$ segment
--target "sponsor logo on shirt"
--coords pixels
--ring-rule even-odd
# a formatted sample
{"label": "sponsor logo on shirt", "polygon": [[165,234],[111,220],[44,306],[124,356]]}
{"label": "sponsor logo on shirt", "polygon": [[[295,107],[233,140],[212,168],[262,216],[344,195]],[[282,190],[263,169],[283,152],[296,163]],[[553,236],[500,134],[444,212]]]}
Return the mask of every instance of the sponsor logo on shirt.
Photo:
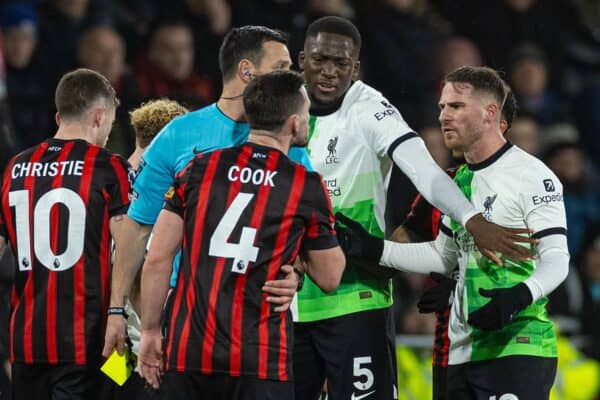
{"label": "sponsor logo on shirt", "polygon": [[561,193],[554,193],[556,194],[552,194],[542,195],[540,196],[536,195],[532,196],[532,201],[534,205],[551,204],[549,203],[557,202],[561,202],[563,201],[563,197]]}
{"label": "sponsor logo on shirt", "polygon": [[461,251],[466,252],[472,252],[477,250],[477,247],[471,235],[468,231],[464,230],[459,231],[454,233],[454,240],[457,246]]}
{"label": "sponsor logo on shirt", "polygon": [[338,141],[338,136],[335,137],[329,140],[329,142],[327,147],[328,153],[328,154],[325,159],[325,164],[335,164],[339,163],[339,158],[337,158],[337,152],[336,148]]}
{"label": "sponsor logo on shirt", "polygon": [[325,179],[326,186],[328,191],[328,195],[331,197],[336,196],[341,196],[341,189],[338,185],[337,181],[337,177],[333,179],[329,179],[329,180]]}
{"label": "sponsor logo on shirt", "polygon": [[546,192],[554,192],[555,190],[555,186],[552,180],[550,179],[544,179],[543,182]]}
{"label": "sponsor logo on shirt", "polygon": [[491,215],[493,210],[492,206],[495,201],[497,197],[497,193],[492,196],[487,196],[484,202],[483,207],[484,205],[484,210],[483,215],[486,220],[491,220]]}
{"label": "sponsor logo on shirt", "polygon": [[385,110],[378,112],[375,113],[374,116],[377,121],[381,121],[382,120],[386,117],[392,115],[394,115],[396,112],[392,105],[387,102],[382,100],[380,103],[386,108]]}

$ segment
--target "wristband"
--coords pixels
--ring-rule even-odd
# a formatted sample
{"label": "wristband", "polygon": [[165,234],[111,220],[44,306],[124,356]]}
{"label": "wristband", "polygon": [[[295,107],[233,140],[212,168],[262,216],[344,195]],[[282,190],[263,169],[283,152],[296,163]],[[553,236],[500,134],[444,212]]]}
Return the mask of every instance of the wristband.
{"label": "wristband", "polygon": [[293,271],[297,274],[299,279],[298,281],[297,292],[298,292],[302,289],[304,282],[304,273],[294,266],[293,267]]}
{"label": "wristband", "polygon": [[127,320],[129,315],[127,313],[124,308],[125,307],[109,307],[107,311],[107,315],[121,315]]}

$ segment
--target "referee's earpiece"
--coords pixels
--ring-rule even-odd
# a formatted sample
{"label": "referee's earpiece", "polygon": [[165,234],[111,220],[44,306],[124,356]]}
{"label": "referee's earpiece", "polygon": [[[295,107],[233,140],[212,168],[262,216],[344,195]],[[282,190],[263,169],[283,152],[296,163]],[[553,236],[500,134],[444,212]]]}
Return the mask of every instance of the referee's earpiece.
{"label": "referee's earpiece", "polygon": [[251,75],[248,69],[245,69],[243,72],[244,76],[245,76],[250,79],[251,77]]}

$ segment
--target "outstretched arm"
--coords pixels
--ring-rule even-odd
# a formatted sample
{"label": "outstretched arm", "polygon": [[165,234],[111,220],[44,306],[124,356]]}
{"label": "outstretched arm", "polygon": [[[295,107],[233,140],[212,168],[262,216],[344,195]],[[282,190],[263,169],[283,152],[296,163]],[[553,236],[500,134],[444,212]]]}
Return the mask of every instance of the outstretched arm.
{"label": "outstretched arm", "polygon": [[422,243],[399,243],[386,240],[371,235],[358,223],[346,217],[340,213],[336,213],[336,222],[341,222],[345,227],[338,225],[336,227],[339,242],[345,254],[349,257],[361,258],[378,263],[383,266],[409,272],[413,272],[426,274],[432,272],[449,274],[457,263],[458,253],[452,238],[441,232],[435,241]]}

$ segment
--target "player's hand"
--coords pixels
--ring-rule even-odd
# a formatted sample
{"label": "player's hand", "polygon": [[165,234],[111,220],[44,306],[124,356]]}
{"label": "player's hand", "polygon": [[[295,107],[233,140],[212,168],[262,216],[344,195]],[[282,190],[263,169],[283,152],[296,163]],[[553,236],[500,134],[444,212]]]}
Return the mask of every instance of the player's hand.
{"label": "player's hand", "polygon": [[139,348],[138,361],[138,367],[139,375],[151,386],[155,389],[159,389],[163,373],[163,353],[162,348],[163,338],[159,328],[155,330],[142,330]]}
{"label": "player's hand", "polygon": [[347,258],[353,258],[358,259],[357,265],[378,279],[384,280],[392,278],[399,273],[399,270],[379,265],[382,256],[384,244],[384,239],[372,235],[357,222],[338,212],[335,216],[336,218],[336,230],[338,242]]}
{"label": "player's hand", "polygon": [[113,314],[112,315],[108,315],[105,336],[104,345],[102,352],[102,357],[108,358],[116,348],[119,355],[123,355],[125,350],[127,333],[127,321],[122,314]]}
{"label": "player's hand", "polygon": [[268,294],[266,301],[273,304],[278,305],[274,309],[275,312],[283,312],[288,310],[298,287],[299,281],[299,276],[294,271],[293,267],[290,265],[282,265],[281,270],[285,275],[284,279],[266,281],[262,288],[263,292]]}
{"label": "player's hand", "polygon": [[519,243],[537,244],[540,240],[529,237],[532,232],[528,229],[520,228],[506,228],[490,222],[486,221],[481,214],[477,214],[466,222],[466,228],[471,234],[475,243],[480,250],[482,254],[500,266],[503,264],[500,258],[494,252],[498,252],[507,257],[519,260],[527,260],[532,259],[534,255],[529,248],[518,244]]}
{"label": "player's hand", "polygon": [[[380,261],[383,251],[384,240],[372,235],[357,222],[338,212],[335,214],[336,222],[336,227],[337,237],[339,244],[346,256],[364,259],[378,263]],[[341,222],[344,226],[340,225]]]}
{"label": "player's hand", "polygon": [[512,321],[517,313],[529,305],[533,299],[529,289],[524,283],[520,283],[510,288],[486,289],[480,288],[478,293],[482,296],[492,298],[489,302],[469,315],[468,322],[472,326],[482,330],[489,331],[501,329],[508,323]]}
{"label": "player's hand", "polygon": [[423,293],[417,305],[419,313],[428,313],[444,311],[450,304],[450,298],[456,286],[456,281],[453,279],[441,274],[434,272],[430,273],[431,279],[437,283]]}

